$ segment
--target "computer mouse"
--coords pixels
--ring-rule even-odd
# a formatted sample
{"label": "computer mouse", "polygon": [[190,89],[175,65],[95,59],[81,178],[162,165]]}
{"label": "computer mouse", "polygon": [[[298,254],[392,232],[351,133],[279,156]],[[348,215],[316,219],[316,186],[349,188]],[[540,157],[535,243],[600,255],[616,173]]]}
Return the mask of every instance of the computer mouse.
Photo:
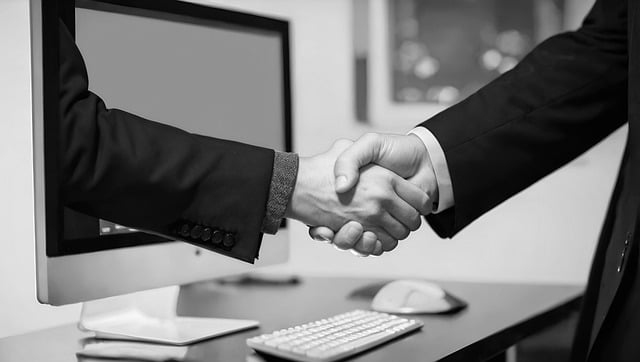
{"label": "computer mouse", "polygon": [[375,311],[398,314],[426,314],[449,313],[462,309],[467,306],[467,303],[447,292],[437,284],[422,280],[397,280],[386,284],[380,289],[372,300],[371,307]]}

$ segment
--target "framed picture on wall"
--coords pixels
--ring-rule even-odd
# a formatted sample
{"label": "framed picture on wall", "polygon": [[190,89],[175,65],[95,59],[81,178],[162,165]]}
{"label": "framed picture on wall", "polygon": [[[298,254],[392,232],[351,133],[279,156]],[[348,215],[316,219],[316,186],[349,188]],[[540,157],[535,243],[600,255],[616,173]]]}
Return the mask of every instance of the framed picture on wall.
{"label": "framed picture on wall", "polygon": [[501,74],[513,68],[535,45],[566,28],[564,0],[354,0],[354,41],[356,76],[356,111],[358,118],[378,126],[407,128],[464,99]]}

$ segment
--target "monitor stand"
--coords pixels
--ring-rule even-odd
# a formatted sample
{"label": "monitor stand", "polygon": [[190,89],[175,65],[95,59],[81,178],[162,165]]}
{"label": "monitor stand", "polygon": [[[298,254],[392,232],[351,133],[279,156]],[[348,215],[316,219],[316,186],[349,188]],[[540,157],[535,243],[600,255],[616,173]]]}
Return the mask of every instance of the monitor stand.
{"label": "monitor stand", "polygon": [[84,303],[78,325],[79,329],[95,333],[96,338],[103,339],[129,340],[174,345],[187,345],[203,340],[259,326],[259,321],[248,320],[189,317],[177,316],[176,311],[178,287],[172,287],[146,292],[136,293],[128,295],[103,299]]}

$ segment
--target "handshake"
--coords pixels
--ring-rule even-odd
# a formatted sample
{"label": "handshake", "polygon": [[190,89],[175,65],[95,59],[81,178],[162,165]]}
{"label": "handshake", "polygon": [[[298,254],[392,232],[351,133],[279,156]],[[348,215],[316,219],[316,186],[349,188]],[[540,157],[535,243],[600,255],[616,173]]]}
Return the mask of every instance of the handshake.
{"label": "handshake", "polygon": [[349,140],[337,140],[327,153],[300,159],[297,180],[285,216],[305,223],[310,226],[310,235],[315,239],[333,243],[338,248],[351,251],[360,256],[379,255],[394,248],[413,231],[421,226],[421,215],[432,213],[434,201],[438,201],[438,188],[432,165],[426,148],[422,140],[415,135],[386,135],[369,133],[354,142]]}

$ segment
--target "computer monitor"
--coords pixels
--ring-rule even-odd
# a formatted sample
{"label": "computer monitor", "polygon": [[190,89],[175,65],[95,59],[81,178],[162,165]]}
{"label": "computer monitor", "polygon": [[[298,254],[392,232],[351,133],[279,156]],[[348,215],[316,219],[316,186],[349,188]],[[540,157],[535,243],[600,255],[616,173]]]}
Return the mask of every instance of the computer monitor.
{"label": "computer monitor", "polygon": [[280,150],[291,150],[291,112],[288,22],[281,20],[172,0],[31,0],[33,71],[33,140],[37,269],[37,294],[40,302],[57,305],[86,301],[164,286],[184,284],[247,271],[256,267],[286,262],[289,253],[288,234],[284,226],[275,236],[265,235],[257,263],[252,265],[185,243],[150,234],[78,213],[61,205],[58,181],[60,167],[56,126],[59,112],[58,75],[58,18],[62,19],[72,33],[87,65],[90,90],[99,95],[110,108],[119,108],[152,120],[170,124],[194,133],[248,143]]}

